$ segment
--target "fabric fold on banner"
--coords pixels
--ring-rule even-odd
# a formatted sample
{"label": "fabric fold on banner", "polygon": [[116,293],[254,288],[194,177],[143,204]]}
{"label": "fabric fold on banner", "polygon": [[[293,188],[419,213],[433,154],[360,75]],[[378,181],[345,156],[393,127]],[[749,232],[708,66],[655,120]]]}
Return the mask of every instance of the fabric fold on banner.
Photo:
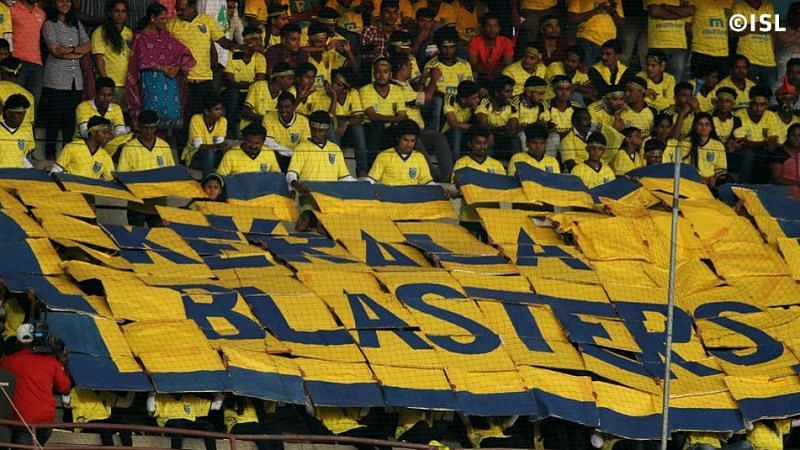
{"label": "fabric fold on banner", "polygon": [[517,175],[520,180],[526,197],[531,201],[561,207],[572,207],[593,208],[596,202],[582,181],[577,177],[572,175],[549,173],[523,163],[517,163]]}
{"label": "fabric fold on banner", "polygon": [[205,194],[197,181],[193,179],[187,169],[181,166],[175,166],[149,170],[128,172],[114,172],[114,174],[127,189],[140,199],[151,199],[171,196],[190,199],[195,198],[204,198]]}
{"label": "fabric fold on banner", "polygon": [[295,209],[293,200],[291,196],[283,174],[272,172],[256,172],[252,173],[244,173],[225,177],[225,190],[228,202],[234,204],[243,204],[255,206],[265,206],[271,208],[281,220],[296,220],[297,215]]}
{"label": "fabric fold on banner", "polygon": [[467,205],[491,204],[504,202],[517,203],[530,203],[523,190],[519,180],[515,177],[510,177],[503,174],[491,174],[469,168],[463,168],[455,172],[454,179],[456,184],[459,188]]}

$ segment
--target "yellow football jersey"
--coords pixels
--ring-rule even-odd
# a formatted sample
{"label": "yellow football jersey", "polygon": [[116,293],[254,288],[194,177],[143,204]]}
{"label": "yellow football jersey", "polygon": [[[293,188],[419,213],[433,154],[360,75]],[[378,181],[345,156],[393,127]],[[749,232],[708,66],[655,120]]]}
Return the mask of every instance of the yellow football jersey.
{"label": "yellow football jersey", "polygon": [[266,147],[262,147],[261,151],[255,155],[248,154],[239,147],[235,147],[225,153],[217,169],[216,173],[223,176],[236,175],[241,173],[264,172],[280,172],[280,168],[277,161],[274,151]]}
{"label": "yellow football jersey", "polygon": [[0,37],[8,33],[13,33],[13,25],[11,17],[11,13],[9,8],[5,3],[0,6]]}
{"label": "yellow football jersey", "polygon": [[717,135],[723,143],[727,142],[734,130],[741,127],[741,119],[735,115],[731,115],[726,121],[715,115],[712,118]]}
{"label": "yellow football jersey", "polygon": [[[714,109],[716,100],[713,89],[708,92],[705,96],[697,87],[697,79],[692,79],[688,81],[693,87],[693,95],[697,100],[701,111],[711,113]],[[660,108],[661,110],[666,108]]]}
{"label": "yellow football jersey", "polygon": [[[694,119],[694,114],[690,112],[685,118],[682,125],[680,132],[680,139],[684,139],[689,136]],[[678,113],[673,106],[661,112],[672,117],[673,125],[678,119]]]}
{"label": "yellow football jersey", "polygon": [[351,175],[346,165],[344,157],[340,147],[336,144],[328,141],[322,146],[320,146],[308,139],[296,146],[287,171],[296,173],[300,181],[337,181]]}
{"label": "yellow football jersey", "polygon": [[360,428],[365,426],[358,422],[362,415],[361,408],[329,407],[317,407],[315,410],[315,417],[332,433],[337,435],[353,429]]}
{"label": "yellow football jersey", "polygon": [[306,101],[297,105],[296,111],[302,115],[307,116],[316,111],[320,110],[328,112],[330,108],[331,100],[330,98],[324,90],[316,89],[310,93],[306,99]]}
{"label": "yellow football jersey", "polygon": [[417,104],[418,92],[407,82],[400,82],[393,79],[392,84],[401,89],[401,95],[406,109],[406,113],[409,119],[413,121],[422,129],[424,129],[425,125],[420,108]]}
{"label": "yellow football jersey", "polygon": [[232,428],[238,424],[255,423],[259,422],[258,414],[252,400],[247,399],[241,412],[241,415],[235,408],[225,408],[223,412],[223,420],[225,424],[227,432],[231,433]]}
{"label": "yellow football jersey", "polygon": [[[714,175],[718,171],[723,171],[727,170],[727,161],[725,147],[723,143],[715,139],[710,139],[705,145],[697,148],[696,167],[700,175],[704,178],[708,178]],[[689,139],[680,142],[681,153],[691,155],[691,142]]]}
{"label": "yellow football jersey", "polygon": [[625,124],[625,127],[635,127],[641,130],[642,137],[645,138],[649,136],[653,127],[655,118],[658,113],[652,107],[646,106],[640,111],[636,112],[630,107],[621,113],[621,117]]}
{"label": "yellow football jersey", "polygon": [[110,103],[105,113],[101,114],[97,109],[94,99],[90,99],[79,103],[76,109],[76,123],[75,138],[83,137],[81,131],[87,129],[88,121],[94,116],[101,116],[111,121],[112,129],[117,133],[120,129],[124,129],[125,125],[122,109],[118,104]]}
{"label": "yellow football jersey", "polygon": [[588,154],[586,150],[586,145],[585,140],[577,135],[573,130],[568,133],[561,141],[560,148],[561,161],[565,163],[570,160],[573,160],[576,164],[580,164],[588,158]]}
{"label": "yellow football jersey", "polygon": [[[545,75],[545,79],[548,83],[545,99],[550,100],[555,96],[554,92],[550,83],[555,76],[560,75],[566,76],[566,72],[562,61],[556,61],[548,65]],[[582,86],[588,84],[590,81],[587,74],[578,70],[572,76],[571,81],[574,86]]]}
{"label": "yellow football jersey", "polygon": [[[687,48],[687,44],[685,27],[686,19],[661,19],[650,16],[648,19],[648,48],[656,48],[660,49],[671,48]],[[663,4],[673,6],[681,6],[681,0],[646,0],[644,6]]]}
{"label": "yellow football jersey", "polygon": [[788,134],[788,130],[790,126],[796,123],[800,123],[800,115],[797,114],[793,114],[791,119],[789,123],[786,123],[778,116],[777,124],[780,130],[778,137],[778,142],[782,144],[786,141]]}
{"label": "yellow football jersey", "polygon": [[421,152],[413,151],[405,156],[401,155],[394,148],[390,148],[381,152],[376,158],[368,175],[371,179],[378,183],[390,186],[420,185],[430,183],[432,180],[427,160]]}
{"label": "yellow football jersey", "polygon": [[113,179],[114,164],[109,154],[102,147],[98,147],[93,154],[84,140],[79,139],[69,142],[61,151],[56,162],[66,173],[91,178],[109,180]]}
{"label": "yellow football jersey", "polygon": [[223,142],[227,133],[227,119],[222,115],[211,127],[207,127],[203,118],[203,113],[198,113],[193,115],[190,121],[189,136],[186,147],[183,153],[182,158],[184,165],[189,166],[197,150],[200,145],[210,145]]}
{"label": "yellow football jersey", "polygon": [[[446,117],[448,113],[452,113],[455,115],[455,119],[460,123],[469,123],[474,113],[474,108],[462,106],[457,99],[457,95],[453,94],[449,94],[444,97],[443,114]],[[442,128],[442,133],[449,131],[451,128],[448,121],[444,119],[444,124]]]}
{"label": "yellow football jersey", "polygon": [[524,90],[525,83],[530,76],[537,76],[543,79],[545,79],[547,71],[547,66],[541,63],[537,65],[533,73],[529,72],[522,67],[522,61],[518,60],[502,70],[502,74],[511,77],[515,82],[513,92],[515,96],[520,95]]}
{"label": "yellow football jersey", "polygon": [[357,34],[362,34],[364,27],[364,25],[362,16],[358,9],[361,5],[361,0],[354,0],[349,7],[345,6],[334,0],[328,0],[325,6],[335,9],[339,13],[339,17],[337,23],[339,27]]}
{"label": "yellow football jersey", "polygon": [[170,167],[175,165],[171,149],[168,143],[160,138],[156,138],[152,148],[148,148],[137,138],[130,137],[128,141],[118,147],[119,157],[117,165],[117,171],[122,172],[148,170],[166,167]]}
{"label": "yellow football jersey", "polygon": [[[577,38],[583,38],[599,46],[609,40],[616,38],[617,32],[617,28],[612,18],[609,14],[603,12],[592,15],[587,21],[578,24],[577,33]],[[596,0],[570,0],[568,3],[568,12],[578,14],[593,11],[597,4]],[[616,10],[619,17],[624,17],[624,14],[621,1],[616,1]]]}
{"label": "yellow football jersey", "polygon": [[645,166],[645,161],[640,152],[636,151],[632,155],[621,149],[621,150],[617,152],[610,164],[610,166],[616,176],[621,176],[632,170]]}
{"label": "yellow football jersey", "polygon": [[230,73],[233,77],[234,81],[238,83],[244,82],[251,83],[255,81],[256,74],[264,74],[266,77],[267,69],[267,63],[265,58],[262,54],[255,52],[248,63],[241,59],[234,59],[230,58],[225,68],[225,73]]}
{"label": "yellow football jersey", "polygon": [[488,124],[490,128],[496,128],[505,126],[510,120],[515,119],[519,120],[519,114],[517,109],[513,104],[508,104],[497,110],[489,99],[484,99],[476,109],[475,112],[476,115],[486,115],[488,119]]}
{"label": "yellow football jersey", "polygon": [[463,168],[469,168],[481,171],[486,173],[493,174],[503,175],[506,171],[501,162],[489,156],[486,157],[483,162],[479,162],[470,156],[466,155],[458,159],[455,163],[453,168],[453,172]]}
{"label": "yellow football jersey", "polygon": [[[737,53],[746,56],[749,60],[751,64],[767,67],[776,67],[776,62],[772,39],[772,33],[755,32],[739,36],[737,47]],[[754,8],[744,1],[739,1],[734,4],[733,9],[733,14],[741,14],[747,17],[766,15],[771,17],[775,17],[775,11],[771,1],[767,0],[762,2],[759,8]]]}
{"label": "yellow football jersey", "polygon": [[765,142],[771,137],[779,137],[783,128],[780,124],[781,121],[773,111],[765,111],[764,114],[758,122],[755,122],[751,119],[747,109],[737,111],[736,115],[741,119],[741,127],[734,131],[734,137],[739,138],[743,137],[752,142]]}
{"label": "yellow football jersey", "polygon": [[384,96],[380,95],[375,89],[374,84],[368,84],[359,89],[359,96],[362,106],[365,111],[372,107],[377,114],[391,116],[395,115],[400,111],[405,111],[406,107],[402,89],[396,85],[390,83],[388,93]]}
{"label": "yellow football jersey", "polygon": [[655,99],[649,95],[644,96],[646,103],[659,111],[666,109],[674,104],[674,90],[676,83],[674,76],[666,72],[663,73],[661,82],[657,83],[648,77],[646,72],[639,72],[638,76],[641,77],[647,81],[647,88],[655,92],[656,96]]}
{"label": "yellow football jersey", "polygon": [[211,44],[224,37],[224,32],[215,19],[203,13],[199,13],[192,21],[185,21],[176,16],[170,19],[167,24],[167,29],[170,33],[190,50],[197,64],[188,72],[188,80],[211,80],[213,76],[211,64]]}
{"label": "yellow football jersey", "polygon": [[733,0],[692,1],[695,11],[692,21],[692,36],[691,51],[706,55],[720,57],[727,57],[729,53],[728,32],[729,15],[733,7]]}
{"label": "yellow football jersey", "polygon": [[324,81],[331,82],[331,74],[332,70],[340,68],[346,64],[347,60],[345,56],[334,49],[323,51],[319,61],[312,56],[310,54],[307,61],[317,69],[317,72],[314,83],[314,87],[318,89],[324,89]]}
{"label": "yellow football jersey", "polygon": [[478,35],[480,31],[478,18],[487,12],[484,4],[475,4],[473,11],[467,10],[459,1],[455,1],[451,4],[456,8],[456,18],[455,26],[461,40],[466,41]]}
{"label": "yellow football jersey", "polygon": [[605,102],[602,100],[598,100],[590,104],[589,104],[587,108],[590,114],[591,122],[598,125],[604,125],[613,126],[614,121],[615,117],[607,110]]}
{"label": "yellow football jersey", "polygon": [[116,394],[109,391],[95,391],[87,389],[83,389],[73,388],[70,393],[70,400],[69,407],[72,411],[73,422],[78,423],[86,423],[108,419],[111,414],[112,407],[116,401]]}
{"label": "yellow football jersey", "polygon": [[578,177],[590,189],[595,187],[612,181],[616,178],[611,168],[607,165],[601,163],[599,170],[596,170],[584,162],[585,163],[578,164],[573,168],[571,174]]}
{"label": "yellow football jersey", "polygon": [[675,162],[676,155],[680,152],[682,163],[691,164],[690,146],[681,145],[681,141],[673,139],[668,139],[665,149],[662,156],[662,160],[664,163],[671,162]]}
{"label": "yellow football jersey", "polygon": [[555,127],[555,131],[561,135],[564,135],[572,130],[572,116],[574,109],[577,105],[572,104],[562,111],[550,103],[549,113],[550,119],[553,123]]}
{"label": "yellow football jersey", "polygon": [[516,173],[516,163],[520,162],[525,163],[540,170],[550,173],[560,173],[559,163],[554,157],[544,154],[540,161],[527,152],[517,152],[511,158],[508,167],[508,175],[513,177]]}
{"label": "yellow football jersey", "polygon": [[[442,24],[456,24],[458,17],[458,12],[455,6],[446,2],[441,2],[438,12],[434,19],[434,22],[438,22]],[[427,0],[421,0],[414,3],[414,8],[415,14],[420,9],[428,6]]]}
{"label": "yellow football jersey", "polygon": [[524,94],[514,98],[514,104],[518,111],[518,117],[520,125],[524,127],[524,126],[539,122],[549,122],[550,118],[549,109],[546,103],[538,105],[532,105],[528,103],[527,99],[523,98]]}
{"label": "yellow football jersey", "polygon": [[[258,115],[265,116],[270,112],[277,111],[277,100],[281,93],[280,91],[274,96],[270,93],[267,81],[257,81],[251,84],[245,99],[244,105],[250,107]],[[242,119],[240,123],[241,130],[252,122],[249,120]],[[287,91],[296,96],[296,91],[293,86]]]}
{"label": "yellow football jersey", "polygon": [[204,417],[208,415],[210,411],[211,401],[207,399],[192,395],[186,394],[181,395],[165,394],[156,394],[156,407],[154,416],[159,426],[165,426],[166,422],[172,419],[183,419],[194,422],[199,417]]}
{"label": "yellow football jersey", "polygon": [[748,79],[745,80],[745,85],[744,89],[739,89],[735,83],[731,80],[730,75],[720,81],[715,87],[714,92],[714,97],[716,97],[716,91],[722,87],[730,87],[737,93],[735,109],[746,108],[749,103],[749,92],[752,87],[756,86],[756,83]]}
{"label": "yellow football jersey", "polygon": [[458,58],[456,62],[452,65],[447,65],[439,61],[438,58],[433,58],[426,63],[424,67],[425,72],[437,66],[441,71],[441,75],[437,83],[437,92],[444,94],[457,94],[457,88],[460,82],[467,80],[474,80],[472,68],[468,61]]}
{"label": "yellow football jersey", "polygon": [[29,125],[24,123],[16,129],[9,128],[4,121],[0,121],[0,168],[24,168],[23,159],[27,154],[35,149],[35,140],[31,129]]}
{"label": "yellow football jersey", "polygon": [[358,115],[363,114],[363,108],[359,93],[360,92],[354,89],[349,89],[344,99],[337,98],[337,102],[335,116],[340,119],[346,119]]}
{"label": "yellow football jersey", "polygon": [[106,75],[114,81],[117,87],[124,87],[127,74],[128,62],[130,55],[130,49],[129,44],[133,39],[133,33],[131,29],[125,26],[121,32],[122,38],[122,46],[121,51],[117,52],[112,46],[105,41],[104,37],[104,27],[97,27],[91,36],[92,52],[93,55],[102,54],[105,65]]}
{"label": "yellow football jersey", "polygon": [[274,138],[276,142],[293,150],[299,144],[306,141],[310,136],[310,126],[306,117],[300,114],[295,114],[294,118],[286,125],[280,119],[278,113],[268,113],[264,118],[263,125],[267,130],[268,136]]}
{"label": "yellow football jersey", "polygon": [[31,92],[30,92],[22,86],[13,82],[4,80],[0,80],[0,99],[4,103],[12,94],[20,94],[25,96],[28,100],[30,104],[25,116],[25,122],[32,126],[36,116],[35,100]]}

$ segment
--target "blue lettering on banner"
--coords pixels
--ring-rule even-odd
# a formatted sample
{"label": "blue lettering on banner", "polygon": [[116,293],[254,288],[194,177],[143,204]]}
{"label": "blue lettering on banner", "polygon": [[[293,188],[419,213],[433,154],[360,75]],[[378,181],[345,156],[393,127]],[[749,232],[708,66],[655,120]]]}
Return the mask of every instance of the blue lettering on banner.
{"label": "blue lettering on banner", "polygon": [[[369,266],[376,267],[394,266],[419,267],[417,263],[389,244],[377,241],[367,233],[362,230],[362,239],[365,243],[366,247],[366,261]],[[384,255],[384,251],[392,258],[388,260]]]}
{"label": "blue lettering on banner", "polygon": [[[291,327],[270,295],[245,295],[245,299],[260,322],[281,340],[288,342],[301,344],[322,345],[326,346],[337,345],[354,344],[352,338],[345,329],[305,331],[297,331]],[[258,290],[250,287],[250,293]]]}
{"label": "blue lettering on banner", "polygon": [[[199,303],[194,301],[190,295],[184,294],[182,298],[187,318],[196,322],[208,339],[262,339],[267,336],[260,324],[233,309],[236,305],[239,295],[235,292],[209,294],[213,298],[211,303]],[[215,331],[209,320],[210,317],[223,318],[239,332],[235,335],[222,335]]]}
{"label": "blue lettering on banner", "polygon": [[[414,332],[410,330],[411,326],[367,295],[345,293],[351,309],[359,339],[359,346],[369,348],[380,348],[377,330],[383,329],[392,331],[410,347],[417,350],[427,350],[432,348]],[[367,308],[377,318],[373,319],[367,314]]]}

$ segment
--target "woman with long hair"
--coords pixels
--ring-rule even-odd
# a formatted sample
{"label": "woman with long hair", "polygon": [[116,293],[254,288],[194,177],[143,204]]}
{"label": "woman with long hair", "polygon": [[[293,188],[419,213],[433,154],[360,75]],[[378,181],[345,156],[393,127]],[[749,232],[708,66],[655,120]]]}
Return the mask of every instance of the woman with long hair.
{"label": "woman with long hair", "polygon": [[181,115],[182,107],[185,103],[185,97],[182,93],[185,89],[185,78],[187,71],[197,63],[188,48],[183,45],[166,30],[167,9],[159,3],[153,3],[148,6],[146,15],[137,23],[137,31],[134,37],[129,60],[125,96],[131,117],[136,127],[138,112],[146,109],[158,111],[162,128],[177,128],[181,126]]}
{"label": "woman with long hair", "polygon": [[85,30],[78,20],[71,0],[56,0],[52,6],[47,9],[47,18],[42,28],[42,36],[49,52],[45,62],[42,105],[39,109],[42,121],[45,125],[46,137],[46,155],[48,159],[54,159],[56,155],[56,144],[60,130],[63,143],[68,142],[75,131],[75,109],[81,98],[84,82],[80,63],[80,59],[91,51],[91,42]]}
{"label": "woman with long hair", "polygon": [[700,112],[695,115],[689,137],[681,143],[681,152],[691,165],[696,167],[701,177],[712,187],[718,186],[722,180],[728,181],[727,170],[727,162],[725,146],[719,139],[716,133],[712,115],[706,112]]}
{"label": "woman with long hair", "polygon": [[93,32],[91,40],[96,72],[99,77],[108,77],[114,80],[115,86],[113,102],[125,107],[122,97],[124,92],[131,42],[133,38],[132,30],[125,26],[128,10],[127,0],[108,0],[106,6],[107,20]]}

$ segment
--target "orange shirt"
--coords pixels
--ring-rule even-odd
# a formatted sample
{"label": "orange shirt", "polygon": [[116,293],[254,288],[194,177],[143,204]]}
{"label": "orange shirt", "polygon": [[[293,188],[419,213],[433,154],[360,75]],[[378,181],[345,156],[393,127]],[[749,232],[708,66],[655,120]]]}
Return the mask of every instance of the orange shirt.
{"label": "orange shirt", "polygon": [[30,11],[21,1],[17,1],[11,8],[12,24],[15,36],[25,36],[25,39],[15,39],[13,47],[13,55],[21,60],[39,65],[43,65],[40,47],[40,39],[42,26],[46,18],[46,14],[37,2]]}

